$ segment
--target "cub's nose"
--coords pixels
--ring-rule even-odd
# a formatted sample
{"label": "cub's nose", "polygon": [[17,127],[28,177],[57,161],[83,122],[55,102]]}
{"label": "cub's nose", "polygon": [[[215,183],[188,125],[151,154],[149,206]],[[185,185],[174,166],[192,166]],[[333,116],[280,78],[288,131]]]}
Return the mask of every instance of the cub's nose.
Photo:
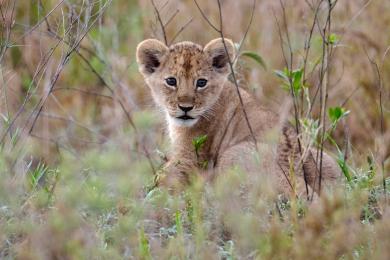
{"label": "cub's nose", "polygon": [[187,112],[191,111],[193,108],[193,106],[184,106],[178,105],[178,106],[182,111],[186,113]]}

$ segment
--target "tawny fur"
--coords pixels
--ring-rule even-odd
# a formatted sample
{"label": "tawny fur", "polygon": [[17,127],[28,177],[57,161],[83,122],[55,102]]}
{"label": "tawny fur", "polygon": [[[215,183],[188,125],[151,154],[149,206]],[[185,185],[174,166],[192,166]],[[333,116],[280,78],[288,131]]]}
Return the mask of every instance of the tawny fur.
{"label": "tawny fur", "polygon": [[[299,164],[301,156],[297,138],[294,129],[285,123],[281,130],[277,131],[280,126],[278,115],[266,108],[261,106],[257,100],[243,88],[239,88],[246,114],[257,142],[258,152],[262,167],[255,164],[256,150],[235,85],[228,80],[230,69],[228,60],[234,58],[234,46],[231,40],[225,39],[216,39],[207,44],[204,48],[192,42],[182,42],[169,47],[157,40],[149,39],[140,43],[137,49],[137,62],[155,101],[165,112],[172,146],[170,158],[163,170],[166,174],[159,181],[159,185],[173,186],[189,182],[193,174],[204,174],[210,178],[234,165],[238,165],[248,172],[274,175],[277,180],[277,188],[282,191],[292,191],[303,194],[306,190],[305,178],[311,189],[318,191],[319,181],[319,167],[315,161],[317,150],[311,149],[305,153],[301,147],[301,152],[305,155],[303,166]],[[340,174],[337,166],[328,155],[324,154],[322,166],[322,176],[321,183],[325,185],[335,181]],[[196,155],[192,142],[196,137],[207,135],[207,140]],[[183,113],[178,106],[194,106],[188,113],[194,120],[182,120],[178,119]],[[203,88],[196,88],[196,80],[200,78],[207,79],[207,86]],[[174,87],[167,85],[165,79],[169,77],[175,77],[178,84]],[[280,138],[274,137],[274,132],[281,132]],[[205,161],[208,165],[205,171]]]}

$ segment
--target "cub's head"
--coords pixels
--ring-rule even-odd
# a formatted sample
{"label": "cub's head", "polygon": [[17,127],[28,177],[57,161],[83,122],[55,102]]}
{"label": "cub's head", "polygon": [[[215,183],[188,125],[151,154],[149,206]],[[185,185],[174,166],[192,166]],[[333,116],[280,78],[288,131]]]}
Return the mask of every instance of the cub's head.
{"label": "cub's head", "polygon": [[140,71],[143,75],[147,84],[150,88],[155,102],[165,110],[168,116],[168,120],[179,126],[183,126],[190,127],[196,124],[200,117],[208,118],[210,111],[220,95],[224,84],[228,77],[230,70],[228,61],[233,59],[234,53],[234,46],[231,40],[225,39],[215,39],[208,43],[204,48],[192,42],[182,42],[169,47],[157,40],[153,39],[149,39],[140,43],[137,48],[137,60]]}

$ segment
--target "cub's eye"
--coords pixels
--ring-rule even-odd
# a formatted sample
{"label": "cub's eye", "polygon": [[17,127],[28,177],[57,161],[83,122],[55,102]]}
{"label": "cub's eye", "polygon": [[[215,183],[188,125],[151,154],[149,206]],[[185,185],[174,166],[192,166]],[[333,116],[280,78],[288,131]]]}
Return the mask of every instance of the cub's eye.
{"label": "cub's eye", "polygon": [[170,86],[176,86],[177,84],[177,82],[175,78],[174,77],[170,77],[165,79],[166,83]]}
{"label": "cub's eye", "polygon": [[199,78],[196,82],[196,87],[198,88],[202,88],[206,86],[207,84],[207,80],[202,78],[200,80]]}

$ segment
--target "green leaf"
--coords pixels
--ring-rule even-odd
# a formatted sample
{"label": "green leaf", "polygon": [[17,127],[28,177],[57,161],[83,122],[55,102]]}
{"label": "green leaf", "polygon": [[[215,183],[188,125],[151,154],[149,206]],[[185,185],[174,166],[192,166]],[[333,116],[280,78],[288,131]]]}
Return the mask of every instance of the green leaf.
{"label": "green leaf", "polygon": [[175,216],[175,222],[176,230],[177,234],[182,234],[183,230],[182,219],[180,211],[176,211]]}
{"label": "green leaf", "polygon": [[294,70],[292,73],[292,82],[293,88],[295,92],[295,93],[299,92],[302,88],[303,83],[302,85],[303,68],[297,70]]}
{"label": "green leaf", "polygon": [[342,153],[341,156],[339,154],[339,159],[338,157],[337,162],[342,171],[343,175],[344,175],[348,182],[350,182],[352,181],[352,177],[350,173],[349,168],[345,160],[344,161],[344,157]]}
{"label": "green leaf", "polygon": [[338,43],[339,42],[339,38],[336,34],[332,33],[333,34],[330,34],[328,38],[328,42],[333,45]]}
{"label": "green leaf", "polygon": [[48,171],[48,167],[44,164],[40,162],[39,162],[37,166],[34,170],[30,171],[30,183],[32,188],[34,189],[38,187],[39,182],[42,178]]}
{"label": "green leaf", "polygon": [[328,114],[331,121],[333,125],[337,124],[338,121],[349,114],[351,112],[341,107],[330,107],[328,110]]}
{"label": "green leaf", "polygon": [[197,137],[192,140],[192,143],[195,149],[196,154],[198,155],[199,151],[206,141],[207,139],[207,135],[202,135]]}
{"label": "green leaf", "polygon": [[258,54],[254,52],[246,51],[245,51],[241,53],[241,56],[247,57],[252,59],[258,63],[258,64],[262,66],[264,70],[267,70],[267,67],[265,62],[263,58]]}
{"label": "green leaf", "polygon": [[142,259],[152,259],[150,252],[150,249],[149,242],[146,236],[143,228],[142,227],[139,231],[139,252]]}
{"label": "green leaf", "polygon": [[285,68],[284,67],[283,71],[279,70],[275,70],[274,72],[278,77],[282,79],[284,89],[290,91],[291,87],[293,89],[294,93],[298,93],[303,87],[303,81],[302,83],[303,73],[303,68],[298,69],[291,71],[289,69]]}
{"label": "green leaf", "polygon": [[289,82],[289,78],[287,73],[286,75],[286,70],[283,71],[279,70],[274,70],[274,72],[276,75],[277,76],[283,80],[284,81],[288,83]]}

